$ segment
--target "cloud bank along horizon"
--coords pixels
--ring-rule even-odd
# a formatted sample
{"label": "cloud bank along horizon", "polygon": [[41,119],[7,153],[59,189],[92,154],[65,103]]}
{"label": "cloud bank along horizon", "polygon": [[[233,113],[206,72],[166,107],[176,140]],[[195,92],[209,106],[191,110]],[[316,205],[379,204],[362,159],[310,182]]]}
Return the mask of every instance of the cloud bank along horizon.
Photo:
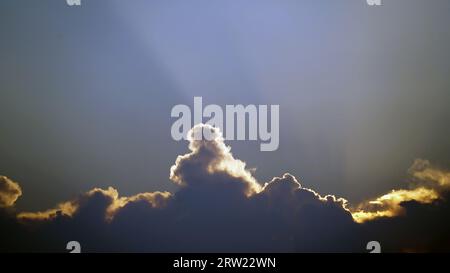
{"label": "cloud bank along horizon", "polygon": [[[226,144],[220,130],[209,125],[198,124],[189,131],[189,153],[177,157],[175,163],[170,169],[170,180],[180,187],[177,192],[145,192],[126,197],[120,196],[117,190],[111,187],[105,189],[95,188],[71,200],[59,203],[56,207],[44,211],[32,212],[15,211],[14,204],[22,194],[19,184],[4,176],[0,176],[0,220],[5,228],[2,233],[2,250],[64,251],[63,247],[66,242],[76,239],[82,243],[84,251],[247,251],[264,252],[309,251],[365,251],[365,244],[372,240],[379,240],[385,251],[427,251],[450,250],[450,239],[447,234],[449,205],[450,172],[433,166],[427,160],[417,159],[408,171],[410,182],[408,189],[397,189],[357,204],[351,204],[345,199],[331,194],[323,195],[304,187],[294,175],[286,173],[265,183],[259,182],[243,161],[235,158]],[[206,129],[213,133],[211,139],[198,139],[193,136]]]}

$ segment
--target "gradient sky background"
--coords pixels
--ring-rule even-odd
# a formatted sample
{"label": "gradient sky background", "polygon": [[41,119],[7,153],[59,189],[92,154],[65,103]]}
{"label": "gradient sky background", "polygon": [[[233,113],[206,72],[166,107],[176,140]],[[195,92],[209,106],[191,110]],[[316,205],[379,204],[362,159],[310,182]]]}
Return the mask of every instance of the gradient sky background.
{"label": "gradient sky background", "polygon": [[262,182],[289,171],[301,179],[302,184],[324,193],[332,193],[356,202],[405,185],[406,171],[415,158],[425,158],[439,166],[450,167],[450,51],[450,2],[446,0],[385,0],[382,7],[368,7],[364,0],[326,1],[158,1],[82,0],[82,7],[68,7],[63,0],[28,1],[24,0],[2,0],[0,8],[0,173],[20,182],[25,195],[17,204],[20,209],[44,209],[94,187],[114,186],[124,195],[153,190],[177,190],[169,180],[169,170],[177,155],[187,153],[187,142],[174,142],[170,135],[170,109],[178,103],[192,105],[194,96],[202,96],[205,104],[280,104],[280,146],[276,152],[259,152],[259,142],[229,142],[235,155],[257,169],[255,176]]}

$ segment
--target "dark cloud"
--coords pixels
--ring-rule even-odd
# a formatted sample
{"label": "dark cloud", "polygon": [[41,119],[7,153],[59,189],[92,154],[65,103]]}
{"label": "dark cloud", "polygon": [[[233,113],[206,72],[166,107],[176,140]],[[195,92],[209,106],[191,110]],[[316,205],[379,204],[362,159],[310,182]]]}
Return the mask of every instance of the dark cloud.
{"label": "dark cloud", "polygon": [[450,252],[450,221],[449,222],[450,208],[449,203],[450,193],[446,192],[440,198],[435,200],[430,203],[425,203],[415,200],[405,201],[400,204],[403,213],[396,217],[384,217],[375,219],[362,224],[362,228],[365,238],[371,238],[382,242],[383,251],[390,252]]}
{"label": "dark cloud", "polygon": [[[449,206],[447,201],[449,173],[433,167],[427,161],[417,160],[410,171],[416,186],[406,190],[398,190],[352,207],[345,199],[330,195],[321,195],[313,190],[303,187],[296,177],[290,174],[275,178],[263,185],[259,184],[242,161],[235,159],[218,131],[207,126],[198,125],[191,130],[190,153],[178,157],[170,172],[170,179],[181,187],[175,194],[164,192],[141,193],[130,197],[120,197],[116,189],[94,189],[70,201],[59,204],[56,208],[41,212],[2,213],[2,251],[65,251],[65,243],[74,240],[81,242],[83,251],[172,252],[302,252],[364,252],[367,241],[379,240],[384,251],[435,251],[450,250],[448,227]],[[211,141],[197,140],[194,136],[204,130],[212,130],[214,137]],[[4,229],[14,235],[6,239]]]}

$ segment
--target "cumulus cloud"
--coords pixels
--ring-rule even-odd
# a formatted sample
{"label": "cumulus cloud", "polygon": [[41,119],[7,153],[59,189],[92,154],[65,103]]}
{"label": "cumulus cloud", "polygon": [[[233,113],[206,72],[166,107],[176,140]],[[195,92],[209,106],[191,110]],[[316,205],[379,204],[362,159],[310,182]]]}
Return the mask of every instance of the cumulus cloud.
{"label": "cumulus cloud", "polygon": [[[290,252],[294,251],[323,252],[336,252],[365,251],[365,244],[372,240],[380,240],[387,251],[433,250],[437,239],[447,232],[441,229],[442,221],[438,220],[448,214],[447,192],[449,173],[431,166],[428,161],[417,160],[409,171],[413,185],[408,190],[396,190],[354,206],[344,199],[333,195],[322,195],[311,189],[304,187],[299,179],[288,173],[261,185],[254,177],[243,162],[233,157],[230,147],[225,145],[220,131],[207,125],[197,125],[190,132],[189,153],[179,156],[170,170],[170,179],[180,187],[176,193],[160,192],[141,193],[127,197],[121,197],[115,188],[101,189],[95,188],[69,201],[61,203],[54,208],[43,212],[22,212],[15,215],[21,224],[18,228],[14,224],[15,236],[4,239],[11,243],[2,246],[16,247],[27,238],[27,245],[21,245],[20,251],[63,251],[66,241],[77,240],[82,243],[84,251],[179,252]],[[406,237],[398,236],[398,230],[419,221],[421,230],[409,229]],[[422,237],[420,245],[411,244],[411,239],[418,235]],[[197,137],[209,130],[210,138],[204,139]],[[450,242],[444,238],[441,245],[445,248],[445,242]],[[425,236],[423,230],[430,230]]]}
{"label": "cumulus cloud", "polygon": [[55,208],[40,212],[22,212],[17,215],[18,219],[26,221],[35,220],[50,220],[60,216],[64,216],[73,217],[78,212],[80,207],[94,197],[100,195],[107,199],[109,203],[105,210],[105,219],[112,220],[116,212],[130,203],[135,202],[144,201],[151,207],[160,207],[164,205],[171,195],[169,192],[147,192],[128,197],[120,197],[118,191],[110,186],[107,190],[95,188],[81,195],[74,200],[58,204]]}
{"label": "cumulus cloud", "polygon": [[15,182],[11,180],[5,176],[0,176],[0,207],[9,207],[13,206],[18,198],[22,195],[22,191],[18,183]]}
{"label": "cumulus cloud", "polygon": [[[203,186],[202,182],[210,184],[219,183],[223,180],[217,176],[225,176],[240,186],[247,196],[257,193],[261,190],[261,186],[246,168],[246,164],[242,161],[234,158],[231,152],[231,148],[225,145],[223,137],[219,129],[209,125],[199,124],[193,127],[188,133],[189,147],[191,153],[177,157],[175,165],[170,168],[170,179],[177,184],[184,186]],[[225,182],[230,184],[230,181]]]}
{"label": "cumulus cloud", "polygon": [[265,184],[261,193],[259,194],[262,196],[266,196],[271,200],[270,203],[276,202],[281,203],[285,203],[286,209],[295,210],[301,208],[314,206],[333,206],[337,209],[350,215],[347,205],[348,203],[346,199],[337,197],[333,195],[327,195],[323,196],[311,189],[305,188],[301,186],[296,177],[286,172],[282,177],[275,177],[270,182]]}

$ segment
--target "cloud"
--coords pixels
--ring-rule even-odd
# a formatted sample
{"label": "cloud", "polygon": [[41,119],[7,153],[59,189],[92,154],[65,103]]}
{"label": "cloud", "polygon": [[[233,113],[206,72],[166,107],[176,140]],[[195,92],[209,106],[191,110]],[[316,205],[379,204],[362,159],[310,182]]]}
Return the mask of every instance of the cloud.
{"label": "cloud", "polygon": [[10,207],[14,205],[18,198],[22,195],[22,191],[18,183],[15,182],[4,176],[0,176],[0,208],[3,207]]}
{"label": "cloud", "polygon": [[[261,186],[246,168],[246,164],[242,161],[234,158],[231,152],[231,148],[225,145],[222,135],[219,129],[209,125],[197,124],[188,132],[189,147],[191,153],[177,157],[175,165],[170,168],[170,179],[174,182],[182,186],[204,186],[200,184],[204,182],[209,184],[220,183],[223,179],[216,179],[220,176],[225,176],[233,182],[239,185],[247,196],[257,193],[261,190]],[[209,137],[201,137],[207,134]]]}
{"label": "cloud", "polygon": [[76,202],[72,201],[68,201],[59,204],[54,208],[43,211],[35,212],[22,212],[18,213],[17,218],[20,220],[49,220],[55,218],[60,215],[71,216],[76,212],[78,208],[78,204]]}
{"label": "cloud", "polygon": [[343,198],[339,198],[333,195],[328,195],[322,196],[313,190],[303,187],[293,175],[287,173],[280,177],[275,177],[270,182],[265,184],[263,189],[260,195],[265,197],[268,199],[267,203],[274,204],[274,203],[283,204],[282,208],[297,211],[305,208],[309,209],[315,206],[320,208],[321,207],[329,208],[334,207],[336,211],[340,211],[350,219],[350,212],[347,208],[348,204],[347,200]]}
{"label": "cloud", "polygon": [[[0,221],[9,223],[11,237],[0,236],[5,248],[21,251],[64,251],[65,243],[75,239],[82,244],[84,251],[109,252],[122,251],[137,252],[363,252],[368,241],[379,240],[386,251],[423,251],[448,249],[450,238],[446,237],[448,224],[445,218],[449,211],[447,202],[449,173],[430,165],[429,161],[417,160],[409,170],[412,185],[410,189],[396,190],[360,204],[352,205],[345,199],[332,195],[322,195],[303,186],[300,180],[288,172],[262,185],[252,175],[245,163],[233,157],[230,147],[226,146],[219,131],[207,125],[197,125],[190,132],[189,153],[178,156],[170,171],[170,179],[180,187],[175,193],[161,192],[140,193],[129,197],[121,197],[115,188],[102,189],[95,188],[69,201],[61,203],[52,209],[41,212],[21,212],[16,215],[19,225],[11,222],[11,217],[0,217]],[[195,136],[209,129],[210,138],[202,140]],[[420,237],[419,243],[414,244],[416,237]]]}
{"label": "cloud", "polygon": [[60,216],[64,216],[73,217],[79,210],[82,206],[90,202],[88,201],[96,196],[102,196],[108,200],[108,205],[105,210],[105,219],[112,220],[116,212],[130,203],[142,201],[146,202],[151,207],[162,207],[171,196],[170,192],[152,192],[140,193],[136,195],[128,197],[119,197],[119,192],[110,186],[107,190],[95,188],[80,196],[74,200],[58,204],[55,208],[40,212],[22,212],[17,215],[17,218],[24,221],[37,220],[50,220]]}
{"label": "cloud", "polygon": [[450,186],[450,172],[432,166],[428,160],[418,159],[417,158],[409,170],[409,172],[413,178],[416,182],[423,183],[428,186],[440,192],[449,190]]}
{"label": "cloud", "polygon": [[374,199],[366,201],[360,204],[353,210],[352,214],[355,220],[360,223],[382,217],[394,217],[405,213],[405,208],[402,204],[409,201],[414,201],[423,204],[430,204],[441,198],[450,187],[450,172],[444,171],[431,166],[429,161],[417,158],[409,170],[411,178],[416,185],[411,189],[407,189],[393,190],[390,192]]}
{"label": "cloud", "polygon": [[352,214],[355,220],[360,223],[382,217],[393,217],[404,213],[404,209],[401,204],[408,201],[416,201],[422,203],[428,204],[439,198],[439,195],[434,190],[421,187],[413,190],[394,190],[375,199],[360,204],[357,209]]}

